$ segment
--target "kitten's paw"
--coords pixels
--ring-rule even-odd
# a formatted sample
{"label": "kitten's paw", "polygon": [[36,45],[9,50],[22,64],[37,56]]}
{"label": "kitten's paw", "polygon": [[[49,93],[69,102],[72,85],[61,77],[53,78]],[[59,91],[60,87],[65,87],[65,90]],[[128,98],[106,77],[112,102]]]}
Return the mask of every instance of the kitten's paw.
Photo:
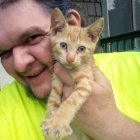
{"label": "kitten's paw", "polygon": [[46,119],[48,119],[52,117],[53,115],[53,113],[54,115],[56,111],[54,109],[53,111],[49,111],[46,117]]}
{"label": "kitten's paw", "polygon": [[51,137],[55,138],[59,139],[57,138],[62,138],[64,137],[72,134],[72,130],[70,126],[68,124],[64,124],[63,122],[58,119],[60,118],[57,118],[53,116],[54,117],[48,118],[46,118],[42,123],[43,134],[48,137],[48,136]]}

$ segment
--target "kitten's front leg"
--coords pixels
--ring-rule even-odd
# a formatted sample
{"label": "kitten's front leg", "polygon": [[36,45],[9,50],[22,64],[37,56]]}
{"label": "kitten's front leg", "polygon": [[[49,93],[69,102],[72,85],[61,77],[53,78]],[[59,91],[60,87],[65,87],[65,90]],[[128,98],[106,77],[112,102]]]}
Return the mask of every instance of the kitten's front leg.
{"label": "kitten's front leg", "polygon": [[52,87],[50,95],[48,99],[47,105],[46,109],[47,107],[47,113],[48,111],[47,116],[49,115],[49,116],[55,112],[56,112],[56,111],[59,107],[61,104],[62,91],[63,85],[61,81],[59,80],[55,74],[53,74],[52,83]]}
{"label": "kitten's front leg", "polygon": [[62,138],[64,137],[72,134],[72,130],[70,126],[70,123],[79,109],[80,109],[83,104],[92,92],[92,81],[86,78],[83,78],[77,83],[76,88],[74,91],[67,100],[64,101],[59,108],[55,113],[54,115],[49,118],[46,122],[46,126],[47,131],[46,135],[49,135],[55,138]]}
{"label": "kitten's front leg", "polygon": [[62,114],[63,114],[62,118],[59,120],[63,119],[63,122],[67,122],[69,125],[70,123],[73,119],[78,111],[82,106],[91,94],[92,92],[93,81],[89,79],[86,77],[80,76],[82,77],[84,77],[80,79],[75,86],[74,92],[68,97],[70,98],[66,98],[68,99],[64,101],[58,110],[55,115],[60,116]]}
{"label": "kitten's front leg", "polygon": [[[55,116],[55,113],[58,109],[61,104],[62,90],[63,85],[62,84],[60,80],[59,80],[55,74],[53,74],[52,83],[52,89],[48,99],[48,102],[46,107],[47,111],[47,114],[44,120],[43,119],[41,126],[42,124],[42,127],[44,135],[47,135],[48,133],[48,129],[51,124],[52,126],[51,122],[47,122],[49,121],[49,117],[50,119],[54,114]],[[57,121],[59,121],[58,119]]]}

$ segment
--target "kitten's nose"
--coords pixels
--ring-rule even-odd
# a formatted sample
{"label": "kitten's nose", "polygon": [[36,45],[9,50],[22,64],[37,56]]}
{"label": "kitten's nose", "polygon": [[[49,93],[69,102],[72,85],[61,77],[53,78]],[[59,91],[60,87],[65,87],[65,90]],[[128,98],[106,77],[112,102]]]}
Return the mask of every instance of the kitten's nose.
{"label": "kitten's nose", "polygon": [[70,57],[67,57],[67,60],[68,64],[72,64],[74,61],[74,59]]}

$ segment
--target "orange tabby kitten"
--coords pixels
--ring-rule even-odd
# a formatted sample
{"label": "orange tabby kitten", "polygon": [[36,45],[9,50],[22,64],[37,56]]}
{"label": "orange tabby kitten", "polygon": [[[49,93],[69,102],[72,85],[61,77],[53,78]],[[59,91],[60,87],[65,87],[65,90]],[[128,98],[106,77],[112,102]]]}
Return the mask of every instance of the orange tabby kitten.
{"label": "orange tabby kitten", "polygon": [[52,13],[51,24],[51,39],[53,50],[54,58],[66,68],[73,79],[75,86],[73,93],[63,102],[61,102],[63,84],[55,74],[53,74],[52,83],[52,88],[50,96],[48,102],[47,106],[48,114],[42,124],[43,129],[45,136],[50,136],[56,138],[61,138],[69,135],[72,136],[72,130],[70,124],[73,119],[75,115],[81,107],[85,102],[92,92],[94,76],[92,71],[94,62],[93,58],[93,54],[95,47],[103,28],[103,18],[101,18],[92,24],[87,27],[83,28],[76,26],[72,26],[68,25],[63,15],[60,10],[56,8]]}

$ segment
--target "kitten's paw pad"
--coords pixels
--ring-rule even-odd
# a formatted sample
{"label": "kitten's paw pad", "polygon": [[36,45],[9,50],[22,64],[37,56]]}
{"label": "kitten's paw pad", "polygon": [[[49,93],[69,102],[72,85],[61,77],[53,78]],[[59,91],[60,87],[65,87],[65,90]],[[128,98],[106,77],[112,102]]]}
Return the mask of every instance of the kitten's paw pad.
{"label": "kitten's paw pad", "polygon": [[72,130],[70,126],[68,125],[62,124],[64,123],[58,120],[55,121],[53,117],[48,119],[47,119],[42,122],[43,135],[44,134],[46,136],[48,136],[56,138],[62,138],[64,137],[72,134]]}

